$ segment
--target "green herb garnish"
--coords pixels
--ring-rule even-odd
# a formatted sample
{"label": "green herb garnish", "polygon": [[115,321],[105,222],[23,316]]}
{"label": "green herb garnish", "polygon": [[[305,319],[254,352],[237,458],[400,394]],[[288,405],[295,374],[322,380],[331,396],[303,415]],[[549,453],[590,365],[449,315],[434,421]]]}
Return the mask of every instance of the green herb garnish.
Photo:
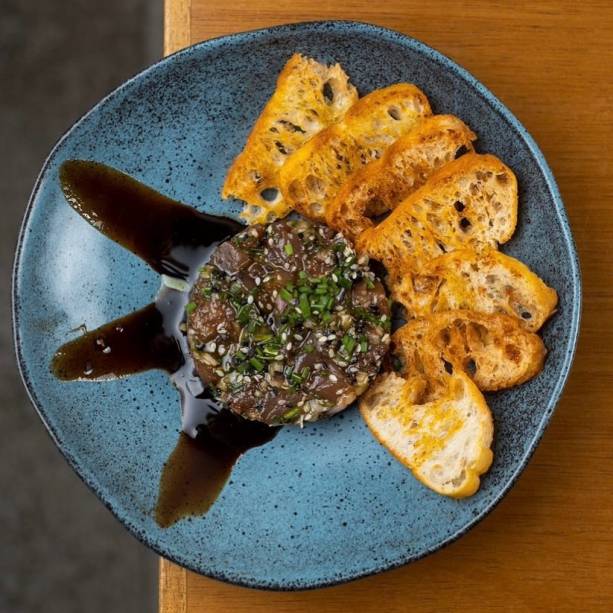
{"label": "green herb garnish", "polygon": [[300,407],[294,407],[287,411],[282,415],[281,420],[284,423],[288,423],[294,421],[302,412]]}
{"label": "green herb garnish", "polygon": [[247,324],[250,320],[251,305],[245,304],[247,305],[242,305],[239,309],[237,313],[237,319],[240,325],[243,326]]}
{"label": "green herb garnish", "polygon": [[293,296],[287,288],[282,288],[279,293],[279,294],[284,301],[289,303],[293,300]]}
{"label": "green herb garnish", "polygon": [[365,336],[361,336],[360,339],[360,352],[365,353],[368,349],[368,341]]}
{"label": "green herb garnish", "polygon": [[187,314],[191,314],[197,307],[197,304],[194,302],[188,302],[185,307],[185,310]]}
{"label": "green herb garnish", "polygon": [[350,357],[355,349],[357,343],[354,337],[347,334],[342,337],[342,344],[345,351]]}
{"label": "green herb garnish", "polygon": [[306,294],[301,294],[299,301],[299,307],[302,314],[305,318],[309,318],[311,314],[311,310],[308,298],[307,298]]}

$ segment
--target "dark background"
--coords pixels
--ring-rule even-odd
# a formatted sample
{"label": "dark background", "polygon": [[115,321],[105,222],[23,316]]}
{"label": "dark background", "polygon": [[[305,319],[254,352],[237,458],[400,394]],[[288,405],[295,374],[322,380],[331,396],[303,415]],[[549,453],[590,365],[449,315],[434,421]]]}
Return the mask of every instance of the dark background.
{"label": "dark background", "polygon": [[50,439],[27,398],[16,367],[12,339],[10,308],[10,277],[17,234],[32,186],[49,150],[66,129],[101,98],[127,78],[162,56],[162,0],[0,0],[0,264],[2,295],[0,315],[0,613],[44,611],[48,613],[146,612],[155,610],[157,597],[157,557],[131,537],[70,469]]}

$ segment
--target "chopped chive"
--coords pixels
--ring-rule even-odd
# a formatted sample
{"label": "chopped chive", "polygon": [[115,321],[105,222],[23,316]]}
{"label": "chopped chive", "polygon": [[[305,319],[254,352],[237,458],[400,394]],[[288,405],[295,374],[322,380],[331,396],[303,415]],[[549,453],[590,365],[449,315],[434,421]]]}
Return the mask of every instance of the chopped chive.
{"label": "chopped chive", "polygon": [[250,319],[250,315],[251,307],[250,305],[242,305],[239,309],[237,316],[238,321],[240,325],[244,326],[248,323]]}
{"label": "chopped chive", "polygon": [[277,343],[272,343],[272,342],[267,344],[262,347],[262,351],[265,355],[272,356],[276,356],[278,353],[280,349],[280,345]]}
{"label": "chopped chive", "polygon": [[281,297],[285,302],[291,302],[293,299],[293,295],[285,288],[284,288],[280,290],[279,294]]}
{"label": "chopped chive", "polygon": [[281,418],[282,422],[286,423],[294,421],[301,413],[301,407],[293,407],[284,413]]}
{"label": "chopped chive", "polygon": [[366,338],[367,337],[362,336],[360,339],[360,352],[365,353],[368,349],[368,342]]}
{"label": "chopped chive", "polygon": [[254,338],[257,342],[262,343],[267,343],[273,339],[274,335],[271,333],[267,331],[260,331],[254,335]]}
{"label": "chopped chive", "polygon": [[375,286],[372,280],[368,277],[366,277],[365,280],[366,284],[368,289],[373,289]]}
{"label": "chopped chive", "polygon": [[253,368],[254,368],[259,372],[260,372],[265,368],[264,363],[260,361],[257,357],[254,357],[249,360],[249,362]]}
{"label": "chopped chive", "polygon": [[191,314],[197,307],[197,304],[194,302],[188,302],[185,307],[185,310],[187,314]]}
{"label": "chopped chive", "polygon": [[289,242],[284,245],[284,249],[285,253],[289,256],[293,255],[294,251],[293,245]]}
{"label": "chopped chive", "polygon": [[299,305],[301,311],[304,317],[307,318],[311,315],[311,310],[308,298],[305,294],[301,294],[300,296]]}
{"label": "chopped chive", "polygon": [[342,344],[347,354],[350,355],[352,354],[354,349],[356,345],[356,340],[350,335],[347,334],[343,336],[342,340]]}
{"label": "chopped chive", "polygon": [[241,374],[245,374],[248,365],[247,362],[241,362],[236,368],[237,372],[238,372]]}

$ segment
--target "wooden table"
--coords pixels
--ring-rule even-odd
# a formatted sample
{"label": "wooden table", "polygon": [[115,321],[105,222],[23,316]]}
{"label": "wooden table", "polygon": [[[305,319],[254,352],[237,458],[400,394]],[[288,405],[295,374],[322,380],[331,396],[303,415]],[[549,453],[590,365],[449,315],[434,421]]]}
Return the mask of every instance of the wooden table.
{"label": "wooden table", "polygon": [[423,41],[456,60],[490,88],[517,115],[539,143],[559,182],[580,254],[584,287],[584,310],[580,346],[567,388],[545,437],[518,483],[496,510],[466,536],[440,552],[411,565],[337,587],[305,592],[279,593],[244,589],[201,577],[162,560],[160,571],[160,611],[164,613],[281,611],[286,612],[370,612],[474,610],[581,611],[613,610],[612,464],[613,408],[609,389],[613,383],[613,61],[613,5],[610,1],[560,2],[505,2],[466,0],[420,2],[385,0],[166,0],[165,53],[211,37],[283,23],[319,19],[349,19],[367,21],[398,30]]}

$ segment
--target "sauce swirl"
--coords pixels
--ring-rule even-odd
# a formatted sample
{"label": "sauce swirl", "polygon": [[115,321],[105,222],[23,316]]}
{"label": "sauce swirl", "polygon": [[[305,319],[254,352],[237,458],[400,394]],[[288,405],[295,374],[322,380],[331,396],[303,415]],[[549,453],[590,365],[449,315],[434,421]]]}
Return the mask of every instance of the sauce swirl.
{"label": "sauce swirl", "polygon": [[[51,360],[51,370],[61,381],[98,380],[127,376],[153,369],[165,370],[179,391],[181,399],[182,429],[177,445],[165,465],[161,478],[155,517],[160,526],[167,527],[184,517],[205,513],[219,494],[238,458],[250,448],[264,444],[275,436],[277,429],[243,419],[216,403],[196,373],[184,332],[185,306],[188,300],[188,293],[163,286],[154,301],[147,306],[90,331],[60,347]],[[244,226],[228,218],[207,215],[161,194],[114,168],[92,161],[71,160],[63,163],[59,173],[61,185],[67,201],[76,212],[101,233],[142,259],[156,272],[184,282],[187,287],[196,280],[199,269],[219,242],[240,231]]]}

